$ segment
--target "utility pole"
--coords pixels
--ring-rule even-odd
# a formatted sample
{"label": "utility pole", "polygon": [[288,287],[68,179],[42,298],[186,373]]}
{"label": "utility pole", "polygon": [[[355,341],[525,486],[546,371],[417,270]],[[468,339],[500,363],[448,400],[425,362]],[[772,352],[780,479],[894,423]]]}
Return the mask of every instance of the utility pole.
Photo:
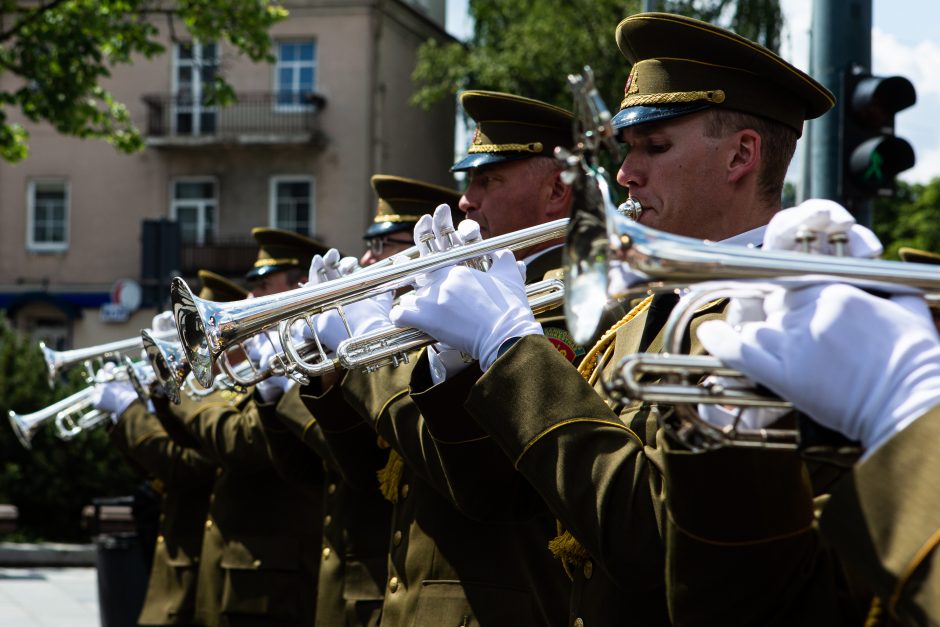
{"label": "utility pole", "polygon": [[[839,103],[851,96],[845,92],[845,75],[853,66],[870,73],[871,60],[872,0],[814,0],[812,19],[811,69],[813,77],[834,93]],[[840,148],[842,140],[840,118],[839,105],[818,119],[810,122],[810,159],[811,167],[809,193],[812,197],[843,201],[842,179],[843,161]],[[866,202],[855,208],[855,216],[860,224],[871,225],[871,202]]]}

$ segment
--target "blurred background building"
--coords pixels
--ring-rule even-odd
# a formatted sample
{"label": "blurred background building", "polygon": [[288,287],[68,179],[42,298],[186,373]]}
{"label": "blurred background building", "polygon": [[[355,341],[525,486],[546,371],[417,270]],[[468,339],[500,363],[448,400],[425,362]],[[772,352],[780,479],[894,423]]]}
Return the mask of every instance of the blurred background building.
{"label": "blurred background building", "polygon": [[[239,280],[253,262],[256,251],[248,233],[253,226],[272,226],[299,231],[354,256],[362,252],[361,236],[375,211],[369,176],[380,171],[453,186],[448,169],[453,160],[455,106],[453,100],[426,111],[409,105],[416,51],[427,38],[445,41],[445,0],[287,0],[289,17],[271,28],[275,64],[254,64],[226,47],[225,42],[198,42],[155,19],[167,44],[167,54],[116,69],[106,85],[126,105],[146,139],[146,150],[128,157],[103,142],[63,137],[47,126],[29,126],[31,156],[19,165],[0,161],[0,304],[17,328],[56,347],[88,346],[135,335],[166,304],[168,279],[176,273],[191,279],[201,267]],[[238,102],[224,109],[204,104],[204,89],[220,71],[235,89]]]}

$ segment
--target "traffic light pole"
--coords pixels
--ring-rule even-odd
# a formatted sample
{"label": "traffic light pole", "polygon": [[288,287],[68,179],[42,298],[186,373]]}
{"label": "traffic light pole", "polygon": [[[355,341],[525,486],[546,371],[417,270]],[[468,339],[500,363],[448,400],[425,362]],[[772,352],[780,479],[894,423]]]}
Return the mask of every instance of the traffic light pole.
{"label": "traffic light pole", "polygon": [[[839,102],[850,96],[844,92],[844,76],[847,69],[856,66],[867,72],[871,69],[872,0],[813,0],[811,64],[813,77],[833,92]],[[843,201],[843,191],[840,187],[842,164],[840,147],[842,142],[839,106],[811,123],[810,144],[810,176],[808,196]],[[864,201],[851,208],[859,224],[870,225],[872,221],[871,201]]]}

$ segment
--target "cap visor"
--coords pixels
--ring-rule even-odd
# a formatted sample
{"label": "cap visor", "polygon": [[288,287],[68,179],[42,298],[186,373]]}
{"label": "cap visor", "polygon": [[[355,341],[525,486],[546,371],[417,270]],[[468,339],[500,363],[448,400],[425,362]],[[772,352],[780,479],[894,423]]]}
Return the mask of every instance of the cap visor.
{"label": "cap visor", "polygon": [[369,239],[393,233],[405,231],[410,231],[415,227],[415,222],[383,222],[370,225],[362,239]]}
{"label": "cap visor", "polygon": [[710,108],[712,104],[704,102],[693,102],[674,105],[648,106],[635,106],[626,108],[619,111],[612,120],[612,125],[615,130],[646,123],[667,120]]}
{"label": "cap visor", "polygon": [[451,168],[451,172],[458,172],[503,162],[514,161],[539,155],[526,152],[512,152],[510,153],[477,153],[468,155],[458,162]]}

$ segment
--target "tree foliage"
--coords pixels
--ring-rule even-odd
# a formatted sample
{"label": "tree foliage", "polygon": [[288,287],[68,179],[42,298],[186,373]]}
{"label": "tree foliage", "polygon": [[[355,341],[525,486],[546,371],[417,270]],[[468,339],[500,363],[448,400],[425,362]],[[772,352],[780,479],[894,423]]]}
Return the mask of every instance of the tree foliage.
{"label": "tree foliage", "polygon": [[[593,68],[600,93],[611,108],[619,104],[629,68],[614,42],[615,27],[624,17],[639,11],[640,0],[469,0],[469,10],[475,24],[474,37],[467,43],[441,43],[429,41],[422,45],[413,77],[416,87],[412,102],[425,107],[465,89],[487,89],[512,93],[571,108],[571,96],[565,77],[570,73],[577,73],[587,64]],[[664,10],[699,18],[726,26],[775,50],[779,48],[782,15],[778,0],[668,0],[660,4]]]}
{"label": "tree foliage", "polygon": [[[49,425],[34,436],[31,450],[24,449],[8,426],[0,430],[0,502],[15,504],[20,511],[16,538],[30,540],[41,539],[63,541],[88,540],[80,526],[81,509],[96,497],[130,495],[139,478],[111,444],[104,427],[82,434],[73,440],[65,441],[58,439]],[[48,387],[45,363],[36,343],[16,334],[0,311],[0,411],[4,417],[10,409],[20,413],[34,412],[76,391],[85,385],[77,372],[65,383],[52,390]]]}
{"label": "tree foliage", "polygon": [[940,253],[940,188],[940,178],[935,178],[927,184],[910,184],[899,180],[896,197],[888,199],[879,199],[875,201],[873,214],[873,229],[885,245],[885,257],[895,259],[899,248],[905,246]]}
{"label": "tree foliage", "polygon": [[[17,162],[28,155],[28,134],[22,125],[11,122],[9,112],[18,108],[30,122],[47,122],[60,133],[85,138],[103,138],[122,151],[131,152],[143,146],[140,132],[134,126],[125,106],[101,85],[114,67],[161,54],[165,51],[157,25],[164,20],[173,38],[186,34],[200,41],[227,40],[254,61],[271,60],[268,28],[287,13],[282,7],[268,0],[66,0],[0,0],[0,111],[0,158]],[[231,100],[234,92],[220,75],[211,90],[213,101],[222,104]]]}

